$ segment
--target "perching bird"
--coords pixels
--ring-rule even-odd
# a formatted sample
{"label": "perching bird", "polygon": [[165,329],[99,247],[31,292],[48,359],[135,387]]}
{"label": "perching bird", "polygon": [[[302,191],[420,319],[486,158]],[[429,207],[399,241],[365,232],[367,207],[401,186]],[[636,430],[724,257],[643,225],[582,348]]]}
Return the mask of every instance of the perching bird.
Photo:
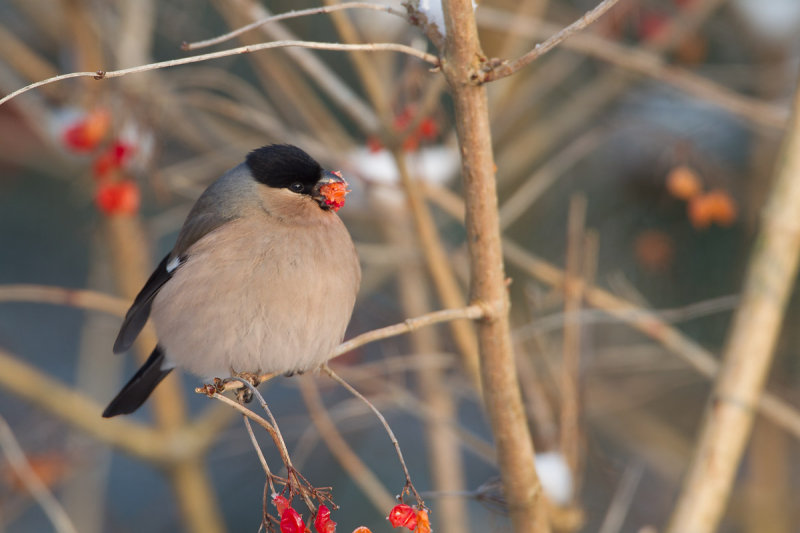
{"label": "perching bird", "polygon": [[313,369],[325,362],[343,337],[351,315],[360,282],[360,266],[351,237],[335,211],[344,204],[347,184],[338,173],[327,171],[301,149],[288,145],[270,145],[252,151],[243,163],[224,174],[203,193],[191,210],[170,253],[162,260],[128,310],[114,345],[115,354],[129,349],[150,316],[159,340],[151,356],[102,413],[104,417],[131,413],[142,405],[157,385],[176,366],[206,379],[244,373],[257,375],[291,373]]}

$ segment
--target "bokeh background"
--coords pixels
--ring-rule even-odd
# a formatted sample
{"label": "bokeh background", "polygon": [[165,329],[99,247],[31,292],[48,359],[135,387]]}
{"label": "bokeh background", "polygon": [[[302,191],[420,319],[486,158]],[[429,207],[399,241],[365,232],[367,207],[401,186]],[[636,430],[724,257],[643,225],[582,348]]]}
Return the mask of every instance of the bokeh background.
{"label": "bokeh background", "polygon": [[[110,351],[120,320],[112,311],[131,299],[154,264],[168,251],[193,202],[206,186],[256,147],[275,142],[297,143],[329,168],[341,169],[354,190],[341,214],[358,244],[365,280],[348,336],[465,301],[468,289],[458,158],[449,100],[440,75],[415,58],[383,51],[365,54],[282,48],[105,80],[72,79],[35,89],[0,106],[0,413],[13,430],[35,471],[64,507],[78,531],[256,531],[260,525],[264,476],[245,430],[235,413],[194,392],[196,377],[169,378],[171,392],[131,417],[132,422],[172,433],[190,427],[205,439],[192,471],[208,476],[182,482],[174,467],[130,456],[80,424],[101,425],[99,411],[138,365],[135,354],[115,356]],[[636,329],[637,313],[609,315],[598,296],[563,297],[564,268],[634,308],[650,310],[669,328],[719,358],[774,167],[798,72],[800,4],[793,0],[623,0],[605,17],[529,67],[489,87],[502,225],[513,251],[507,258],[520,379],[557,530],[649,532],[665,525],[686,468],[711,385],[680,353]],[[508,531],[491,448],[491,436],[469,369],[474,340],[462,323],[365,346],[334,361],[333,366],[382,409],[397,434],[418,489],[424,491],[436,531]],[[60,73],[118,69],[186,56],[180,45],[221,34],[268,14],[319,5],[310,2],[234,0],[3,0],[0,4],[0,94]],[[262,388],[300,470],[316,486],[332,486],[340,532],[365,524],[376,532],[389,530],[384,503],[403,488],[403,476],[388,439],[367,408],[323,376],[278,379]],[[798,436],[759,416],[721,531],[786,533],[800,531]],[[476,12],[487,57],[516,57],[596,5],[588,0],[483,0]],[[335,42],[397,42],[434,52],[425,35],[399,17],[376,11],[354,10],[271,23],[212,49],[286,38]],[[4,458],[0,463],[0,532],[50,531],[47,518]],[[793,405],[799,405],[796,322],[800,303],[792,299],[767,389]],[[384,486],[385,495],[370,491],[341,463],[309,412],[329,417],[350,448]],[[85,415],[58,414],[62,395],[45,377],[67,386],[94,403]],[[202,525],[187,518],[192,483],[207,488]],[[421,197],[435,240],[421,236],[407,198]],[[577,396],[563,388],[564,356],[579,360]],[[102,305],[82,294],[41,288],[86,289],[122,298]],[[279,472],[281,463],[266,434],[258,434],[268,461]],[[565,404],[577,405],[578,429],[564,430]],[[20,384],[12,359],[41,374]],[[431,246],[444,250],[446,261],[436,260]]]}

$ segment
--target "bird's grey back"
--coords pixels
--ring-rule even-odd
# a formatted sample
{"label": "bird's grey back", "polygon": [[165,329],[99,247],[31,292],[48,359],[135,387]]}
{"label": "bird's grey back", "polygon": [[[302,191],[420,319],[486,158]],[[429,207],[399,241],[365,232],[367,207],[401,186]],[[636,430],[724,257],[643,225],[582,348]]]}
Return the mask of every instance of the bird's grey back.
{"label": "bird's grey back", "polygon": [[246,164],[242,163],[227,172],[206,189],[194,205],[181,230],[170,258],[180,257],[195,243],[205,235],[225,224],[237,218],[247,211],[247,207],[257,208],[258,202],[255,190],[258,185],[254,181]]}

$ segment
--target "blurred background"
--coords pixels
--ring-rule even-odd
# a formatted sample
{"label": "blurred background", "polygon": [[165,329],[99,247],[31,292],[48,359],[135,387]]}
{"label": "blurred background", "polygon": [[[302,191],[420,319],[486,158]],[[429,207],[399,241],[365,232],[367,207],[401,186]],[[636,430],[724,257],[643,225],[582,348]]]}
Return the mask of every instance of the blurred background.
{"label": "blurred background", "polygon": [[[341,53],[294,48],[259,52],[106,80],[72,79],[34,89],[0,107],[0,413],[8,423],[36,474],[62,505],[78,531],[258,531],[265,475],[236,413],[194,392],[196,377],[171,377],[146,408],[123,421],[100,420],[99,411],[137,367],[137,354],[114,356],[111,347],[127,304],[173,241],[188,210],[205,187],[254,148],[273,142],[298,144],[328,168],[341,169],[354,190],[340,213],[357,244],[365,276],[348,337],[436,309],[463,306],[469,291],[457,151],[450,104],[442,77],[416,58],[392,53]],[[800,3],[793,0],[622,0],[606,17],[519,73],[488,86],[520,379],[555,529],[560,531],[657,532],[669,516],[710,390],[709,372],[720,355],[777,156],[800,59]],[[268,15],[318,5],[310,2],[235,0],[3,0],[0,4],[0,94],[61,73],[118,69],[256,42],[284,39],[336,42],[399,42],[436,53],[427,36],[398,16],[379,11],[349,10],[272,23],[206,50],[183,52],[180,44],[211,38]],[[363,347],[336,360],[331,365],[380,408],[396,431],[414,480],[431,509],[434,531],[508,531],[487,422],[475,384],[475,339],[468,323],[452,323]],[[315,486],[332,486],[340,532],[365,524],[375,532],[391,530],[384,518],[404,480],[389,440],[367,408],[322,375],[275,379],[262,389],[283,431],[296,466]],[[800,531],[798,432],[759,416],[721,531],[786,533]],[[594,0],[483,0],[476,12],[487,57],[515,58],[597,5]],[[4,456],[0,462],[0,532],[16,533],[52,530],[47,517]],[[793,298],[767,389],[790,404],[800,405],[797,329],[800,301]],[[280,474],[280,460],[266,434],[257,433],[268,462]],[[585,287],[564,292],[564,271],[584,278]],[[660,326],[643,327],[643,312]],[[150,353],[152,336],[137,351]]]}

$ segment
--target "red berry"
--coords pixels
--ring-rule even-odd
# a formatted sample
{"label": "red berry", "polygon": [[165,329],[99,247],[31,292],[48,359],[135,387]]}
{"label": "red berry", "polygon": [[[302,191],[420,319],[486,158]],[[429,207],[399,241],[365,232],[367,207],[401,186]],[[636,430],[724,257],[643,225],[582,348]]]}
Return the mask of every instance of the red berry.
{"label": "red berry", "polygon": [[63,141],[66,147],[77,152],[87,152],[92,150],[96,147],[106,134],[110,125],[110,115],[107,110],[101,108],[88,113],[83,119],[76,122],[63,131]]}
{"label": "red berry", "polygon": [[123,180],[123,181],[112,183],[101,183],[97,188],[95,200],[97,206],[105,215],[124,214],[133,214],[138,211],[140,203],[140,193],[137,184],[130,180]]}
{"label": "red berry", "polygon": [[438,135],[439,131],[438,125],[432,117],[427,117],[420,122],[418,133],[424,139],[429,140],[434,138]]}
{"label": "red berry", "polygon": [[305,533],[306,529],[305,525],[300,515],[292,508],[288,507],[282,512],[281,516],[280,527],[281,533]]}
{"label": "red berry", "polygon": [[375,153],[380,152],[384,148],[381,142],[378,138],[372,136],[368,138],[366,143],[368,148],[371,153]]}
{"label": "red berry", "polygon": [[277,494],[273,496],[273,503],[276,507],[279,515],[283,514],[284,510],[290,507],[290,502],[282,495]]}
{"label": "red berry", "polygon": [[318,533],[335,533],[336,527],[336,522],[333,522],[330,517],[330,510],[323,503],[319,507],[317,514],[314,521],[314,526],[317,532]]}
{"label": "red berry", "polygon": [[417,525],[417,513],[415,509],[406,504],[397,504],[390,512],[388,518],[393,527],[405,527],[413,531]]}

